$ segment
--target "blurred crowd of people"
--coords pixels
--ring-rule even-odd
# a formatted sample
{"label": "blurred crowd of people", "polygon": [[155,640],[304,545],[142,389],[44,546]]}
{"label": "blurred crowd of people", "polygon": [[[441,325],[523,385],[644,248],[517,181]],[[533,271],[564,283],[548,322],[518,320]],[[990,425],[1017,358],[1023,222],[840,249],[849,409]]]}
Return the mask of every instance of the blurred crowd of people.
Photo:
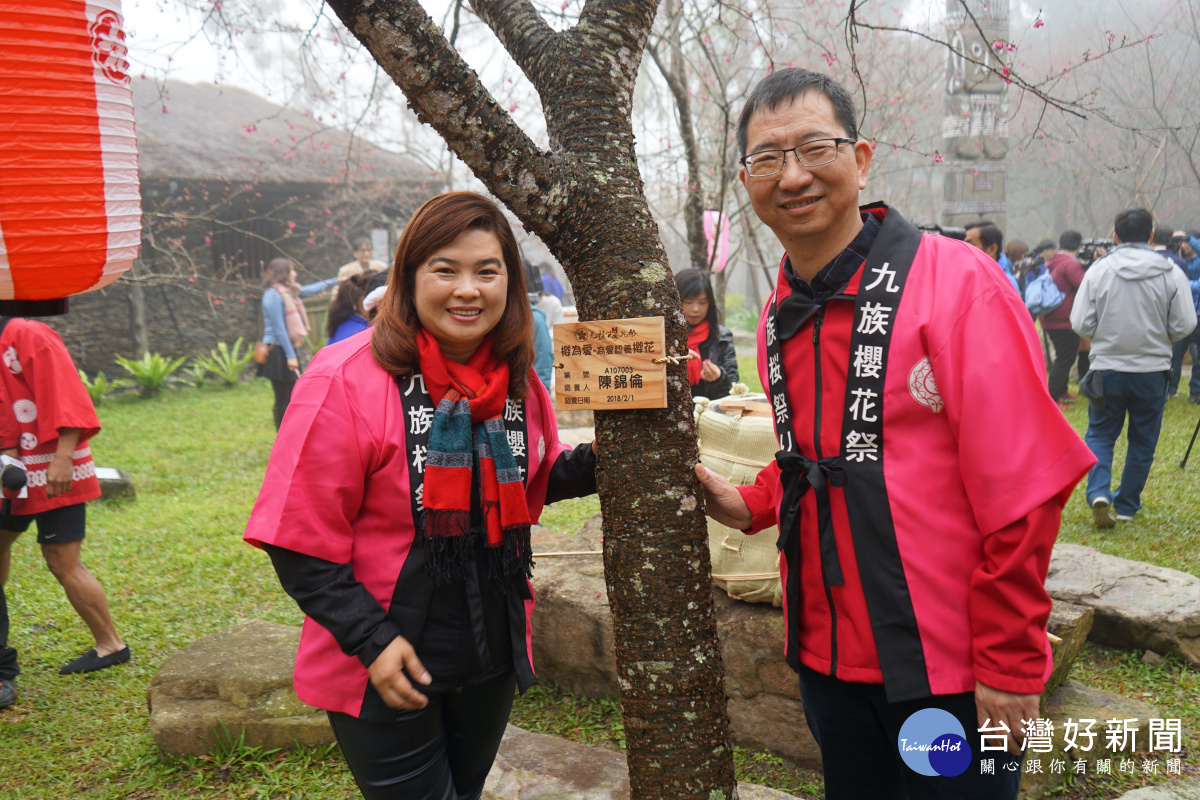
{"label": "blurred crowd of people", "polygon": [[[1085,441],[1099,461],[1089,472],[1086,497],[1097,526],[1105,529],[1135,517],[1155,453],[1166,400],[1179,394],[1185,357],[1192,363],[1187,395],[1190,404],[1200,404],[1200,333],[1195,326],[1200,305],[1200,232],[1175,229],[1141,208],[1129,208],[1116,216],[1111,239],[1086,239],[1076,230],[1063,231],[1057,243],[1046,238],[1031,251],[1025,243],[1015,239],[1004,249],[1002,231],[989,220],[968,225],[965,239],[993,258],[1040,324],[1048,368],[1047,389],[1063,411],[1073,408],[1078,395],[1067,390],[1073,366],[1081,392],[1089,401],[1089,424]],[[1128,450],[1120,484],[1112,490],[1112,465],[1114,444],[1127,425]],[[1045,276],[1053,281],[1051,307],[1037,282]]]}

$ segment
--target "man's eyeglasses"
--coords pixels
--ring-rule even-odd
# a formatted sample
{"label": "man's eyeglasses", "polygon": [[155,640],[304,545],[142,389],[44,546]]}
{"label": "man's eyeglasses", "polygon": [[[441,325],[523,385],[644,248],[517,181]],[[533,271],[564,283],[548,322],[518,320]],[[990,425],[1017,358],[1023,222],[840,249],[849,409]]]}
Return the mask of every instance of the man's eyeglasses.
{"label": "man's eyeglasses", "polygon": [[825,165],[837,159],[839,144],[854,144],[856,140],[848,138],[830,138],[813,140],[786,150],[766,150],[746,156],[741,162],[751,177],[768,177],[780,173],[784,167],[787,153],[791,151],[803,167],[810,168]]}

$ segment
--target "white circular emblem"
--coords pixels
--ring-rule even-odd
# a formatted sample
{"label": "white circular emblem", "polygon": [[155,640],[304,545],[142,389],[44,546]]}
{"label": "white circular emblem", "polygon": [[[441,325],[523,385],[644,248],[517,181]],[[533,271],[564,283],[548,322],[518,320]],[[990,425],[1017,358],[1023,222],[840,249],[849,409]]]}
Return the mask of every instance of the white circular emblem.
{"label": "white circular emblem", "polygon": [[25,450],[32,450],[36,448],[38,444],[38,439],[33,433],[23,433],[20,437],[20,447]]}
{"label": "white circular emblem", "polygon": [[3,360],[5,365],[10,371],[14,375],[22,373],[23,369],[18,359],[18,355],[15,347],[10,346],[3,354]]}
{"label": "white circular emblem", "polygon": [[546,451],[545,436],[539,436],[538,450],[539,458],[539,462],[544,460],[545,455]]}
{"label": "white circular emblem", "polygon": [[37,418],[37,408],[33,401],[26,399],[22,399],[16,401],[13,405],[13,411],[18,421],[22,423],[29,423],[33,421]]}
{"label": "white circular emblem", "polygon": [[944,408],[944,403],[938,391],[930,359],[925,357],[914,365],[908,376],[908,387],[911,395],[919,403],[928,408],[934,413],[940,413]]}

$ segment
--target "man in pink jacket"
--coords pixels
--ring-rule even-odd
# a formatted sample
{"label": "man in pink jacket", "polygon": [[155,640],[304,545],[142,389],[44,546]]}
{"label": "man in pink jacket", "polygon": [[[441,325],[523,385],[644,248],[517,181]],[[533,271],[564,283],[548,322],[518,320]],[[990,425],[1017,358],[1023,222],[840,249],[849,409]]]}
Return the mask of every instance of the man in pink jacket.
{"label": "man in pink jacket", "polygon": [[853,99],[827,75],[787,68],[764,79],[747,100],[738,127],[743,182],[756,213],[775,233],[785,253],[758,332],[758,371],[771,399],[780,451],[752,486],[738,487],[697,465],[710,517],[750,533],[779,524],[787,661],[797,671],[808,724],[821,748],[828,800],[909,797],[1014,798],[1020,781],[1021,719],[1033,719],[1051,665],[1045,627],[1051,604],[1043,585],[1064,502],[1094,459],[1046,393],[1041,351],[1025,306],[993,262],[966,243],[923,233],[886,204],[858,207],[872,158],[872,145],[858,136]]}

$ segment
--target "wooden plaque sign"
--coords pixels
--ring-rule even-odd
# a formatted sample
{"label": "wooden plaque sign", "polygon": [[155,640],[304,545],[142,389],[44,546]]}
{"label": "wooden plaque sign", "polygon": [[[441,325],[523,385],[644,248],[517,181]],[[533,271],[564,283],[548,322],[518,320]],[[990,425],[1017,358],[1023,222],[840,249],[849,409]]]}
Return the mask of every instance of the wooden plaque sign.
{"label": "wooden plaque sign", "polygon": [[623,410],[667,407],[666,378],[666,363],[654,363],[668,354],[664,352],[665,330],[663,317],[654,317],[554,324],[555,398],[557,407],[566,410]]}

